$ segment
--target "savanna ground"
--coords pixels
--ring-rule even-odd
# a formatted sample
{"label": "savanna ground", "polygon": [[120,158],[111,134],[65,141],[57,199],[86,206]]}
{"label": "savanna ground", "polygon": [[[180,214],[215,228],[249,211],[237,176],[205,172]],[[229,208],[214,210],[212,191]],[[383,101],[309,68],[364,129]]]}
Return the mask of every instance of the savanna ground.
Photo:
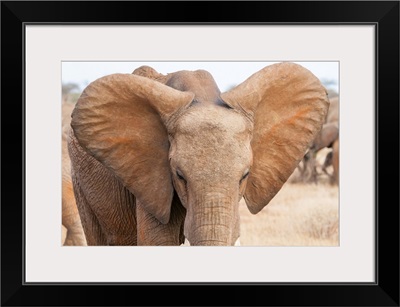
{"label": "savanna ground", "polygon": [[[239,207],[241,218],[241,233],[240,242],[242,246],[339,246],[339,186],[336,184],[331,184],[328,175],[322,172],[320,165],[322,165],[325,157],[330,149],[322,149],[317,156],[317,161],[318,183],[302,183],[299,179],[299,174],[297,168],[278,193],[264,209],[255,215],[251,214],[242,198]],[[332,165],[326,170],[332,174]]]}
{"label": "savanna ground", "polygon": [[256,215],[252,215],[248,210],[243,199],[240,203],[239,208],[241,216],[241,233],[240,242],[242,246],[339,246],[339,240],[338,225],[339,221],[338,214],[339,210],[338,201],[338,187],[326,183],[314,184],[292,183],[288,182],[265,208]]}

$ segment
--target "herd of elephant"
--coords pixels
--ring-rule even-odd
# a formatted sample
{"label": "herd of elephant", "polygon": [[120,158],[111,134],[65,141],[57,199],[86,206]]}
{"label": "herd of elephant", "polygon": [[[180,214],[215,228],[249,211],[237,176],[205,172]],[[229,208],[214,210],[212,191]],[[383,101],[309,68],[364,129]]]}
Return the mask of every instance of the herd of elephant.
{"label": "herd of elephant", "polygon": [[[318,171],[318,167],[317,154],[321,152],[322,149],[326,149],[327,154],[323,156],[324,160],[321,167],[321,171],[328,176],[330,183],[335,185],[339,184],[339,96],[330,97],[330,104],[327,116],[320,133],[319,133],[298,167],[300,172],[300,179],[302,182],[313,183],[318,183],[320,174]],[[331,165],[332,171],[328,170]]]}
{"label": "herd of elephant", "polygon": [[322,147],[331,147],[332,151],[325,163],[333,165],[335,181],[338,179],[338,122],[337,99],[329,99],[325,88],[317,77],[299,64],[285,62],[265,67],[229,91],[221,93],[211,74],[204,70],[176,72],[164,75],[147,66],[139,67],[130,74],[113,74],[97,79],[86,87],[76,104],[64,104],[62,161],[63,165],[62,186],[62,224],[67,230],[64,245],[182,245],[186,240],[193,246],[217,245],[224,246],[235,245],[240,236],[239,202],[243,197],[250,212],[256,214],[264,208],[281,188],[302,161],[304,170],[315,166],[315,155]]}

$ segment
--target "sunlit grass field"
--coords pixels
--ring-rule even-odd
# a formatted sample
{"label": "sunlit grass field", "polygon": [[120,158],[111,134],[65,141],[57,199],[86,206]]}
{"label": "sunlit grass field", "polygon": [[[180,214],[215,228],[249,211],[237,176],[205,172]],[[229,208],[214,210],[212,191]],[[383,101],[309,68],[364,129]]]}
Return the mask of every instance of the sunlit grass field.
{"label": "sunlit grass field", "polygon": [[286,183],[280,191],[262,211],[255,215],[253,215],[249,212],[243,199],[240,203],[241,227],[241,233],[240,242],[242,246],[339,246],[339,215],[338,186],[325,183],[314,184],[292,183]]}

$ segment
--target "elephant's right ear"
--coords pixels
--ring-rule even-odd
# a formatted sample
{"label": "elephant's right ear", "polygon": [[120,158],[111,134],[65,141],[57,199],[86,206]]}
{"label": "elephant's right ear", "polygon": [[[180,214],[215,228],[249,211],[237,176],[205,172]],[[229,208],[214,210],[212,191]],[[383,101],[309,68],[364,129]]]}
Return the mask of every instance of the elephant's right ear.
{"label": "elephant's right ear", "polygon": [[169,143],[165,122],[175,113],[189,105],[193,99],[193,93],[178,91],[162,84],[144,77],[128,74],[113,74],[99,79],[90,84],[81,95],[72,114],[71,125],[78,141],[83,148],[114,173],[129,190],[133,193],[148,212],[152,214],[162,223],[167,223],[169,220],[173,189],[168,157]]}

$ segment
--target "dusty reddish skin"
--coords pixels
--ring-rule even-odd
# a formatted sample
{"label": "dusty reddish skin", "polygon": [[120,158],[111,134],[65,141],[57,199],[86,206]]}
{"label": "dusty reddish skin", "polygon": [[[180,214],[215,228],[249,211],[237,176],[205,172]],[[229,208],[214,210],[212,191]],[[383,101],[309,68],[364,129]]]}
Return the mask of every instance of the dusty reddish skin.
{"label": "dusty reddish skin", "polygon": [[293,171],[320,130],[328,108],[326,92],[318,79],[307,70],[296,64],[282,63],[264,68],[227,93],[221,93],[210,74],[202,70],[192,72],[184,71],[163,75],[148,67],[140,67],[131,74],[117,74],[104,77],[90,84],[81,96],[72,115],[69,151],[72,163],[72,174],[75,194],[88,245],[180,245],[186,237],[192,245],[233,245],[240,235],[238,207],[239,200],[244,197],[250,211],[255,214],[261,210],[279,190]]}

